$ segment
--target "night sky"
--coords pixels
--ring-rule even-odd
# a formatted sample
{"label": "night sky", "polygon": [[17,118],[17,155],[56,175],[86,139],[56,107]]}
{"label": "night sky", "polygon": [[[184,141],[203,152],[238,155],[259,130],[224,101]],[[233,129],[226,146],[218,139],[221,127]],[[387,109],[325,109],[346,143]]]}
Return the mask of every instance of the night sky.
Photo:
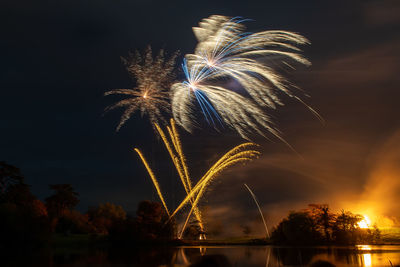
{"label": "night sky", "polygon": [[[206,214],[213,214],[210,226],[229,220],[234,228],[245,214],[258,215],[243,185],[244,181],[253,188],[260,201],[267,216],[272,222],[288,211],[315,202],[329,203],[335,208],[353,208],[357,201],[380,201],[382,195],[392,203],[400,191],[400,141],[400,74],[400,2],[395,0],[353,1],[156,1],[149,0],[37,1],[3,0],[0,6],[0,71],[0,128],[0,159],[20,168],[35,194],[42,199],[50,194],[47,184],[70,183],[80,194],[79,210],[85,211],[88,206],[106,202],[119,204],[129,211],[134,211],[138,202],[145,199],[157,200],[152,185],[133,148],[140,147],[159,176],[170,206],[176,205],[183,196],[183,191],[161,143],[154,135],[149,121],[136,113],[119,132],[114,132],[122,110],[116,110],[103,116],[103,109],[118,98],[103,97],[104,92],[116,88],[130,88],[134,85],[119,58],[137,49],[142,50],[149,44],[156,50],[163,48],[171,53],[179,49],[182,55],[193,51],[197,42],[191,30],[203,18],[216,14],[249,18],[254,21],[246,23],[250,31],[281,29],[300,33],[311,41],[311,45],[303,47],[304,54],[312,63],[311,68],[300,67],[286,76],[312,97],[303,99],[322,115],[326,122],[322,124],[304,106],[290,98],[283,98],[286,105],[271,113],[284,138],[295,148],[299,156],[278,140],[253,139],[262,145],[263,156],[253,163],[225,172],[211,188],[203,205]],[[232,147],[244,141],[230,131],[220,134],[207,129],[197,130],[192,136],[180,129],[192,176],[198,177],[220,156]],[[378,188],[382,179],[375,176],[382,171],[390,172],[391,190],[370,193],[371,188]],[[382,214],[397,217],[400,206],[390,207],[381,203]]]}

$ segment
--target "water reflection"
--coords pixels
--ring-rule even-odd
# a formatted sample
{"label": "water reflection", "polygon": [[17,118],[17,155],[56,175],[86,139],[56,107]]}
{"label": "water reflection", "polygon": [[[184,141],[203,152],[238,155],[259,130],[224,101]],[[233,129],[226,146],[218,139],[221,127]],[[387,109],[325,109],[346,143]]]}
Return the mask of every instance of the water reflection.
{"label": "water reflection", "polygon": [[15,254],[9,254],[2,258],[1,266],[21,266],[62,267],[89,266],[109,267],[130,266],[168,267],[211,266],[224,266],[253,267],[258,266],[262,267],[283,266],[309,266],[318,261],[330,262],[336,266],[391,266],[389,260],[395,265],[400,264],[400,246],[364,246],[342,247],[296,247],[257,246],[247,247],[243,246],[225,247],[201,246],[203,247],[160,247],[154,248],[104,249],[81,249],[77,248],[59,249],[49,249],[29,253],[22,251]]}
{"label": "water reflection", "polygon": [[362,255],[363,257],[363,265],[366,267],[368,267],[372,266],[371,254],[364,254]]}
{"label": "water reflection", "polygon": [[368,267],[372,266],[372,255],[370,252],[372,249],[372,247],[368,245],[360,245],[356,247],[360,250],[362,254],[361,253],[361,258],[362,266]]}

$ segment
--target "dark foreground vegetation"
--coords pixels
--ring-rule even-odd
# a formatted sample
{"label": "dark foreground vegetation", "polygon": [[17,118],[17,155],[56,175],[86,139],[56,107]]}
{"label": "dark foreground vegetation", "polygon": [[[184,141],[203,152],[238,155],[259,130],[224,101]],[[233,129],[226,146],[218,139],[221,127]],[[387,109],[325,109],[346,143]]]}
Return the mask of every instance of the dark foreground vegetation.
{"label": "dark foreground vegetation", "polygon": [[310,205],[308,209],[292,212],[278,224],[272,233],[270,240],[264,239],[247,239],[239,242],[198,240],[200,236],[206,235],[200,228],[198,222],[194,221],[189,224],[183,236],[185,241],[176,240],[176,225],[174,220],[169,220],[161,204],[156,202],[144,201],[140,202],[135,215],[129,216],[121,206],[109,203],[100,204],[82,213],[75,209],[79,201],[79,195],[70,184],[61,184],[49,185],[53,192],[43,202],[32,194],[19,169],[4,162],[0,162],[0,248],[25,247],[53,245],[70,245],[81,246],[91,244],[110,246],[159,245],[223,245],[232,244],[260,245],[271,244],[300,245],[380,243],[380,232],[378,228],[368,229],[360,229],[358,222],[363,219],[360,215],[356,215],[349,212],[332,213],[327,205]]}
{"label": "dark foreground vegetation", "polygon": [[53,193],[42,202],[30,192],[30,186],[26,184],[19,169],[4,162],[0,162],[0,248],[42,246],[50,244],[72,243],[81,244],[109,241],[119,245],[126,244],[164,243],[173,239],[175,231],[175,224],[173,220],[167,222],[168,217],[159,203],[147,201],[140,202],[135,216],[128,216],[121,206],[109,203],[100,204],[96,207],[90,207],[84,215],[75,208],[79,202],[79,195],[70,184],[60,184],[50,185]]}
{"label": "dark foreground vegetation", "polygon": [[339,213],[332,213],[328,205],[310,204],[308,209],[300,211],[292,211],[287,217],[283,219],[273,231],[271,238],[273,242],[277,244],[294,245],[310,245],[333,244],[347,245],[358,244],[375,244],[381,242],[381,233],[375,224],[371,230],[370,228],[364,229],[360,228],[358,223],[364,219],[361,215],[354,214],[343,210]]}

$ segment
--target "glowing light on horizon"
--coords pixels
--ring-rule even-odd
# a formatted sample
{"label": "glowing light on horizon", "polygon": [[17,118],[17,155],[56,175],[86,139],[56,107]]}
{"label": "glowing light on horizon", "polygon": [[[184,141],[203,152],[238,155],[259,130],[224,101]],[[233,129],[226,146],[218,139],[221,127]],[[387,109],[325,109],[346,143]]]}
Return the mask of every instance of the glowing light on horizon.
{"label": "glowing light on horizon", "polygon": [[368,267],[372,266],[372,257],[371,253],[366,253],[369,252],[373,249],[372,248],[370,245],[358,245],[356,246],[361,252],[362,250],[362,256],[361,261],[363,265],[363,266]]}
{"label": "glowing light on horizon", "polygon": [[129,58],[123,60],[129,73],[136,81],[136,86],[132,89],[116,89],[108,91],[103,95],[122,95],[126,97],[114,104],[107,107],[105,112],[118,108],[125,108],[125,109],[115,130],[118,131],[132,115],[139,110],[142,116],[146,114],[152,123],[157,123],[164,122],[163,114],[170,114],[169,94],[168,90],[172,82],[172,74],[174,70],[176,61],[177,53],[172,54],[169,59],[165,59],[163,50],[160,50],[157,56],[153,57],[152,49],[148,46],[143,55],[136,51],[136,54],[130,54]]}
{"label": "glowing light on horizon", "polygon": [[369,267],[372,266],[372,261],[371,254],[362,254],[363,258],[363,263],[365,267]]}
{"label": "glowing light on horizon", "polygon": [[358,221],[358,226],[361,228],[366,229],[371,227],[371,221],[367,215],[363,215],[363,219],[359,222]]}

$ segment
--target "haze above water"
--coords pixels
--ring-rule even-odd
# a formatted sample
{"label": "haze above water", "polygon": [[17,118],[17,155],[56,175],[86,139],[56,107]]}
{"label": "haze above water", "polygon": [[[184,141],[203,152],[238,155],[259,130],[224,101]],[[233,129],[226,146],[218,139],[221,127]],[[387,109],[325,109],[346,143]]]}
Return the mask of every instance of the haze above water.
{"label": "haze above water", "polygon": [[350,247],[305,247],[301,248],[268,246],[255,246],[247,247],[243,246],[223,247],[184,247],[174,248],[170,247],[119,249],[66,249],[44,250],[33,252],[29,255],[21,252],[21,255],[9,255],[2,260],[2,266],[61,266],[65,267],[82,266],[118,267],[123,266],[164,266],[179,267],[188,266],[199,261],[202,256],[213,258],[227,267],[232,266],[244,267],[251,266],[306,266],[318,260],[326,260],[338,266],[388,266],[400,264],[400,246],[365,246]]}

